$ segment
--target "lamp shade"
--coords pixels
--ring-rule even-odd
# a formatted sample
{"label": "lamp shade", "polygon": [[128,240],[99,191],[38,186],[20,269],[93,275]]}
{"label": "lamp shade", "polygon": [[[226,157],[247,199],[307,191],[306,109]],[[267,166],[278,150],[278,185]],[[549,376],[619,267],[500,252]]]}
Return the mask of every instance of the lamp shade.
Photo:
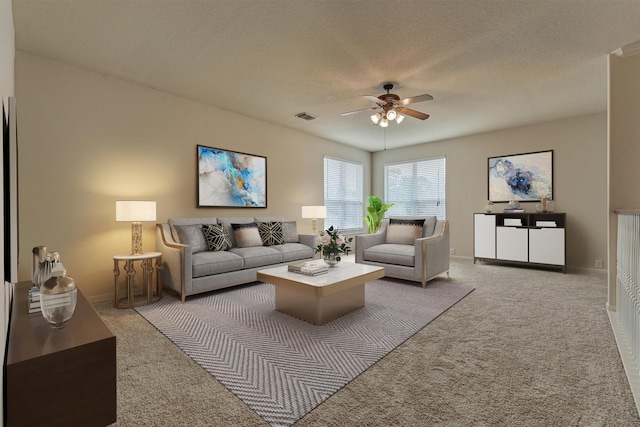
{"label": "lamp shade", "polygon": [[156,201],[116,201],[116,221],[138,222],[147,221],[156,221]]}
{"label": "lamp shade", "polygon": [[387,112],[386,116],[388,120],[395,120],[397,116],[397,114],[395,110],[392,109],[388,111]]}
{"label": "lamp shade", "polygon": [[326,207],[324,206],[302,206],[302,218],[326,218]]}

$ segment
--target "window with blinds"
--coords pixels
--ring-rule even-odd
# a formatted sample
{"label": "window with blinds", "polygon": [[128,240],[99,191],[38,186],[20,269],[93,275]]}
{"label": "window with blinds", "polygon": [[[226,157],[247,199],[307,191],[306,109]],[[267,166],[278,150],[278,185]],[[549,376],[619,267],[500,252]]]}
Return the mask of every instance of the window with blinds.
{"label": "window with blinds", "polygon": [[387,211],[387,216],[430,215],[434,215],[439,219],[446,219],[445,170],[445,157],[437,157],[439,158],[425,159],[411,162],[388,164],[384,166],[385,182],[385,203],[395,203],[395,205]]}
{"label": "window with blinds", "polygon": [[324,157],[324,201],[327,211],[327,216],[324,221],[325,227],[334,226],[344,232],[353,231],[362,231],[363,225],[363,165],[333,158]]}

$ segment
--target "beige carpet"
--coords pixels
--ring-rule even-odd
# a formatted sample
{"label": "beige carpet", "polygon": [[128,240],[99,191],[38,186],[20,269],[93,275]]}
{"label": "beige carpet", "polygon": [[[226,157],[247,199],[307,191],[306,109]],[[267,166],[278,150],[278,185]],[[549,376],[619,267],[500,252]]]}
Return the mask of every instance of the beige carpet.
{"label": "beige carpet", "polygon": [[[640,422],[618,354],[605,310],[606,286],[604,274],[579,272],[564,274],[558,272],[481,264],[473,265],[470,260],[452,260],[451,282],[474,286],[476,290],[299,421],[295,426],[341,426],[345,425],[392,426],[444,425],[449,426],[638,426]],[[263,426],[267,424],[133,310],[118,310],[103,302],[96,307],[118,339],[118,426]]]}

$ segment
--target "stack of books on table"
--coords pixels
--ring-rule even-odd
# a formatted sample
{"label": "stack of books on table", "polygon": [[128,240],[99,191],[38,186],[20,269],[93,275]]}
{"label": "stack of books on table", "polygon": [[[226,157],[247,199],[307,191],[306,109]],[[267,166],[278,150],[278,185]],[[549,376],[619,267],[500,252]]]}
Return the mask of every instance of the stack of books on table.
{"label": "stack of books on table", "polygon": [[524,208],[516,207],[512,208],[505,208],[503,211],[503,213],[523,213],[525,212]]}
{"label": "stack of books on table", "polygon": [[[28,314],[41,313],[41,308],[40,293],[38,288],[34,286],[29,290],[28,297]],[[49,308],[62,307],[72,304],[72,295],[68,293],[64,293],[51,296],[50,295],[48,299],[50,303],[48,305]]]}
{"label": "stack of books on table", "polygon": [[40,296],[39,289],[34,286],[29,290],[28,297],[28,314],[36,313],[40,313]]}
{"label": "stack of books on table", "polygon": [[557,225],[556,221],[545,221],[540,220],[536,221],[536,226],[541,227],[557,227]]}
{"label": "stack of books on table", "polygon": [[288,271],[291,272],[302,274],[310,276],[314,276],[326,273],[328,272],[328,266],[325,266],[312,263],[301,263],[299,264],[292,264],[288,266]]}
{"label": "stack of books on table", "polygon": [[504,218],[504,225],[507,226],[522,226],[522,220],[518,218]]}

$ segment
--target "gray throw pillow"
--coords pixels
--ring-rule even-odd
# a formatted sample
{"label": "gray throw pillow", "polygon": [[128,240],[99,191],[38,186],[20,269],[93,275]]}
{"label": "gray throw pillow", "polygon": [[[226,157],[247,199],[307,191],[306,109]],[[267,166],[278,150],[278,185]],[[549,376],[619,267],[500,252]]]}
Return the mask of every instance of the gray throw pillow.
{"label": "gray throw pillow", "polygon": [[224,251],[232,246],[229,238],[222,224],[206,224],[202,226],[203,231],[208,247],[209,251]]}
{"label": "gray throw pillow", "polygon": [[256,223],[248,223],[244,224],[232,224],[232,227],[237,246],[239,248],[254,247],[259,246],[263,246],[263,243],[259,233],[258,228]]}
{"label": "gray throw pillow", "polygon": [[203,252],[208,250],[208,246],[203,232],[201,224],[195,224],[193,225],[175,225],[175,228],[179,243],[190,246],[193,253]]}
{"label": "gray throw pillow", "polygon": [[267,246],[280,245],[284,243],[283,236],[282,222],[258,222],[257,224],[259,233],[262,241],[263,245]]}
{"label": "gray throw pillow", "polygon": [[416,239],[421,238],[423,233],[424,219],[420,220],[404,220],[391,218],[387,229],[386,238],[386,243],[391,244],[401,244],[414,245]]}
{"label": "gray throw pillow", "polygon": [[282,223],[283,239],[284,243],[299,243],[299,238],[297,230],[297,225],[296,221],[287,221]]}
{"label": "gray throw pillow", "polygon": [[423,237],[431,237],[434,233],[437,220],[437,216],[427,216],[425,220],[424,225]]}

